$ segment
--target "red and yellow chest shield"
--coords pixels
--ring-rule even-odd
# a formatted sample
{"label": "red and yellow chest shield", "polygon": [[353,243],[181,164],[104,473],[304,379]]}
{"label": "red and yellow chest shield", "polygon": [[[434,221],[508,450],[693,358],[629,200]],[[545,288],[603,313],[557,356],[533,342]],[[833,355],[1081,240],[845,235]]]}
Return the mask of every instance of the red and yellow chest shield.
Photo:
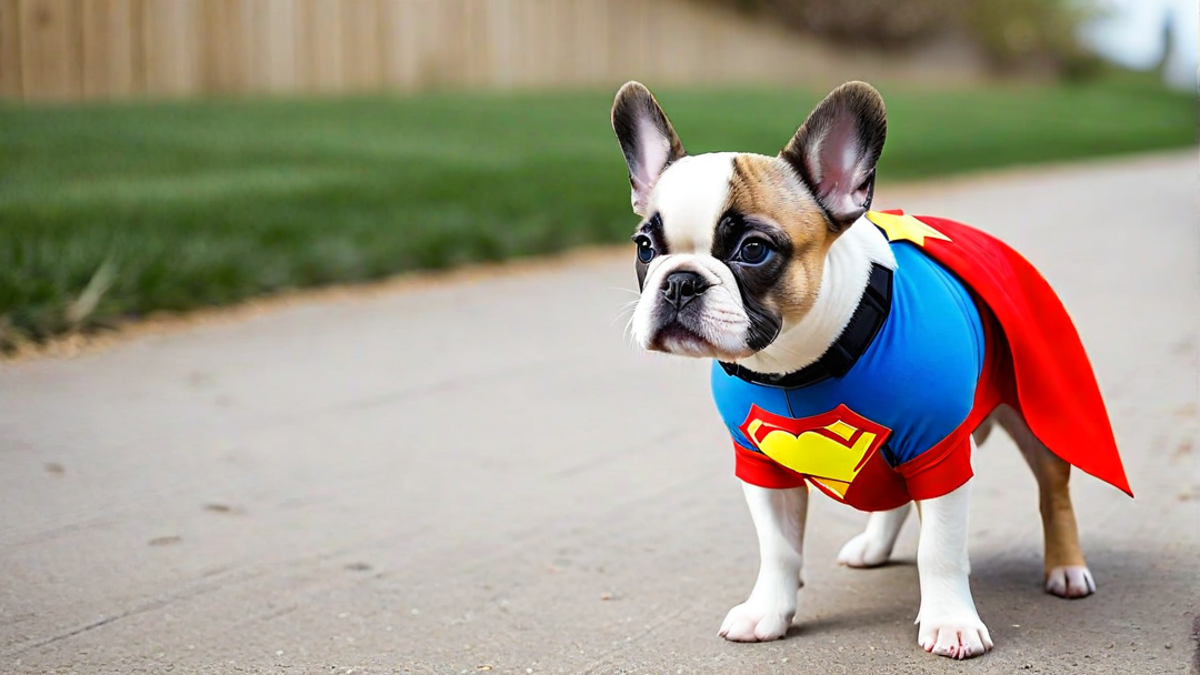
{"label": "red and yellow chest shield", "polygon": [[792,418],[775,414],[753,405],[740,429],[757,449],[776,463],[804,477],[832,498],[845,502],[857,501],[851,491],[862,492],[864,488],[881,496],[903,488],[880,453],[891,432],[889,428],[866,418],[842,404],[833,410],[818,415],[801,418]]}

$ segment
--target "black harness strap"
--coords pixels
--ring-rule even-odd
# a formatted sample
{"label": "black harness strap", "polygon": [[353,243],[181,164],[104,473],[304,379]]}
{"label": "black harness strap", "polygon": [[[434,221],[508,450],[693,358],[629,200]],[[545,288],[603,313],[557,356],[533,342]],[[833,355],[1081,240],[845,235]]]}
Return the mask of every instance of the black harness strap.
{"label": "black harness strap", "polygon": [[874,262],[869,278],[868,284],[852,317],[840,336],[817,361],[795,372],[784,374],[765,374],[752,371],[733,363],[719,362],[726,373],[752,383],[790,389],[812,385],[832,377],[841,377],[849,371],[870,345],[888,317],[891,309],[893,270]]}

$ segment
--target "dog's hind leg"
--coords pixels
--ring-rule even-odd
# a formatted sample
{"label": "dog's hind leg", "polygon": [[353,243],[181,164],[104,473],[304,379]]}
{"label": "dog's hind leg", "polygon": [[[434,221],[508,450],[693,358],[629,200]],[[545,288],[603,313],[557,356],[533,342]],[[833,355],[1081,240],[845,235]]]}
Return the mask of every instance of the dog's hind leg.
{"label": "dog's hind leg", "polygon": [[854,568],[867,568],[882,565],[889,559],[900,531],[911,509],[911,504],[906,504],[895,509],[870,513],[866,530],[848,541],[843,546],[837,556],[838,563]]}
{"label": "dog's hind leg", "polygon": [[[836,558],[839,564],[854,568],[867,568],[879,566],[887,562],[893,550],[898,535],[912,508],[909,503],[896,509],[871,513],[865,531],[855,536],[844,544]],[[988,437],[996,424],[996,415],[991,415],[985,419],[972,434],[977,446],[982,444]]]}
{"label": "dog's hind leg", "polygon": [[1062,598],[1079,598],[1095,593],[1096,585],[1085,561],[1080,543],[1077,523],[1069,490],[1070,464],[1055,455],[1034,435],[1021,415],[1010,406],[1001,406],[994,414],[996,420],[1016,442],[1037,480],[1039,491],[1039,504],[1043,525],[1045,552],[1045,591]]}

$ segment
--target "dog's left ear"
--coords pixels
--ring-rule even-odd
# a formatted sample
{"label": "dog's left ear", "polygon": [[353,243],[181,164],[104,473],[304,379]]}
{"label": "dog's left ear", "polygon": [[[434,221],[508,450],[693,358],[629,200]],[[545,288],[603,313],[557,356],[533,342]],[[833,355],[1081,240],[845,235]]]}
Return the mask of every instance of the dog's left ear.
{"label": "dog's left ear", "polygon": [[849,82],[837,88],[819,104],[779,155],[791,164],[812,191],[828,216],[833,230],[839,231],[853,223],[867,211],[873,196],[876,168],[886,137],[886,111],[882,97],[871,85],[861,82]]}
{"label": "dog's left ear", "polygon": [[647,88],[639,82],[629,82],[620,89],[615,98],[612,110],[612,125],[626,159],[632,191],[632,203],[634,212],[643,217],[647,216],[649,196],[660,175],[669,164],[686,155],[682,144],[661,107]]}

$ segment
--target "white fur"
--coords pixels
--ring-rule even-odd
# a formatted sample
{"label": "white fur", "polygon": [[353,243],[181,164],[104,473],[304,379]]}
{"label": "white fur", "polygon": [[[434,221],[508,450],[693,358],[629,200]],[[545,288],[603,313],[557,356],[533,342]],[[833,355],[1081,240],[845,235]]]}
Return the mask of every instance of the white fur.
{"label": "white fur", "polygon": [[[968,525],[970,481],[943,497],[920,501],[921,527],[918,552],[918,570],[921,592],[921,605],[918,614],[918,645],[932,653],[959,659],[975,657],[994,647],[988,630],[978,615],[969,586]],[[742,485],[757,532],[760,549],[760,571],[749,600],[729,611],[719,634],[732,641],[760,641],[783,636],[794,615],[802,560],[802,546],[808,489],[770,490],[746,484]],[[872,514],[867,531],[850,540],[838,558],[847,565],[878,564],[886,560],[911,506],[906,505],[894,510]]]}
{"label": "white fur", "polygon": [[653,330],[656,324],[654,316],[659,307],[657,293],[667,275],[674,271],[689,270],[699,273],[711,286],[704,294],[705,309],[699,333],[710,345],[675,343],[664,345],[674,353],[700,357],[711,356],[711,347],[727,354],[739,354],[745,350],[745,338],[750,326],[750,320],[744,309],[742,298],[732,271],[725,265],[710,256],[691,253],[662,255],[651,262],[645,281],[645,289],[653,289],[652,301],[638,301],[631,323],[631,332],[634,343],[644,349],[648,349],[654,337]]}
{"label": "white fur", "polygon": [[[840,564],[855,568],[867,568],[881,565],[889,559],[900,531],[911,510],[911,505],[907,505],[888,511],[870,513],[865,530],[848,541],[839,552],[837,560]],[[987,419],[971,434],[976,446],[983,444],[995,424],[995,413]]]}
{"label": "white fur", "polygon": [[[940,655],[961,659],[980,655],[993,647],[989,632],[978,616],[969,585],[968,533],[970,481],[945,496],[919,502],[921,525],[918,553],[918,569],[921,591],[921,606],[916,620],[919,625],[918,642],[924,650]],[[910,505],[889,511],[871,513],[866,531],[849,540],[838,555],[838,562],[853,567],[867,567],[882,564],[889,557],[897,536],[910,510]]]}
{"label": "white fur", "polygon": [[852,568],[867,568],[882,565],[889,560],[900,531],[912,508],[910,504],[906,504],[893,510],[870,513],[865,531],[851,539],[842,547],[837,556],[838,563]]}
{"label": "white fur", "polygon": [[714,230],[728,200],[735,153],[712,153],[682,158],[668,167],[659,178],[651,197],[649,213],[658,213],[662,221],[665,237],[670,243],[672,252],[657,257],[650,263],[644,283],[643,301],[638,301],[631,324],[633,341],[644,349],[649,347],[654,337],[655,315],[660,306],[659,291],[667,275],[675,271],[688,270],[701,274],[711,286],[704,294],[705,311],[698,331],[708,344],[674,340],[662,345],[673,353],[697,357],[717,357],[730,359],[745,355],[747,337],[751,324],[745,311],[737,281],[728,266],[710,255]]}
{"label": "white fur", "polygon": [[753,371],[764,373],[791,373],[814,362],[824,354],[844,330],[857,306],[868,281],[872,262],[895,270],[896,262],[885,236],[868,220],[861,218],[852,225],[833,243],[827,256],[818,296],[811,310],[799,321],[791,325],[784,325],[779,337],[765,349],[738,362]]}
{"label": "white fur", "polygon": [[797,608],[797,592],[802,584],[800,577],[803,559],[803,541],[808,501],[807,486],[784,490],[771,490],[744,483],[743,490],[755,526],[760,548],[760,570],[754,587],[747,601],[729,610],[719,634],[732,642],[752,642],[778,639],[787,632]]}
{"label": "white fur", "polygon": [[969,498],[971,483],[970,479],[964,485],[949,494],[920,502],[921,528],[918,551],[918,569],[921,592],[921,604],[917,619],[919,625],[918,642],[927,652],[959,659],[977,656],[991,649],[993,645],[988,630],[979,617],[969,586],[968,526]]}
{"label": "white fur", "polygon": [[689,252],[707,254],[711,251],[715,227],[728,201],[736,153],[710,153],[685,157],[670,165],[659,179],[651,199],[650,213],[660,213],[666,238],[671,242],[672,253]]}
{"label": "white fur", "polygon": [[1050,594],[1065,598],[1080,598],[1093,594],[1096,590],[1096,584],[1088,567],[1076,565],[1054,567],[1046,574],[1045,589]]}

